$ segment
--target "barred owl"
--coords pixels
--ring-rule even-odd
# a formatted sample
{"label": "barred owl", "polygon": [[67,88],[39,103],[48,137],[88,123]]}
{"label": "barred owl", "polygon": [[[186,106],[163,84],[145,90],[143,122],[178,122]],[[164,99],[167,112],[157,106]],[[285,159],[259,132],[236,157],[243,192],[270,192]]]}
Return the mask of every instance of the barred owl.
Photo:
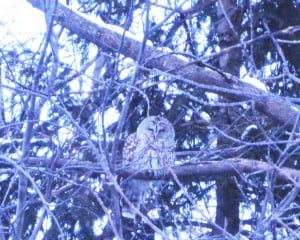
{"label": "barred owl", "polygon": [[[138,127],[136,132],[128,136],[123,149],[123,167],[127,167],[138,170],[150,169],[155,170],[161,169],[165,171],[174,164],[175,156],[174,151],[176,143],[175,142],[175,132],[173,126],[166,118],[158,116],[150,116],[143,120]],[[124,185],[123,189],[128,198],[136,207],[140,208],[140,206],[155,187],[158,187],[162,185],[163,181],[149,181],[137,179],[129,179]]]}

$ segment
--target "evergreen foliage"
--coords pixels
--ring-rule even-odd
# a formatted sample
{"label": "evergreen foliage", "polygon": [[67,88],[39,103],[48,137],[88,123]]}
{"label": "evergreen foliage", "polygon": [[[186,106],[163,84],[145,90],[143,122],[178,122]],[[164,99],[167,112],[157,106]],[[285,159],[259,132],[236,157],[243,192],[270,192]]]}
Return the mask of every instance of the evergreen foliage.
{"label": "evergreen foliage", "polygon": [[[68,6],[72,11],[78,10],[84,18],[93,17],[93,22],[108,26],[109,31],[118,31],[125,45],[128,31],[136,38],[144,36],[135,59],[121,51],[124,45],[116,49],[110,47],[112,38],[94,35],[95,40],[101,37],[102,45],[97,46],[84,34],[74,34],[75,30],[63,27],[53,11],[60,3],[50,2],[44,10],[48,26],[38,48],[25,42],[16,41],[12,44],[0,43],[0,239],[115,239],[231,239],[298,239],[300,234],[299,219],[300,210],[299,177],[290,174],[289,169],[300,171],[299,125],[300,61],[300,2],[295,0],[232,1],[228,0],[203,1],[199,0],[166,1],[132,0],[71,0]],[[123,200],[118,185],[127,178],[119,164],[122,159],[122,147],[127,136],[132,133],[147,114],[165,116],[174,126],[176,132],[177,152],[176,171],[180,172],[180,166],[194,166],[207,161],[229,161],[236,158],[264,162],[276,167],[274,171],[252,171],[248,169],[235,169],[235,174],[212,174],[208,176],[190,174],[159,176],[170,180],[161,192],[150,197],[141,210],[144,215],[132,220],[121,215]],[[191,72],[179,73],[179,69],[185,72],[185,67],[173,65],[172,70],[151,69],[151,61],[155,61],[145,54],[150,45],[153,51],[187,60],[187,65],[192,65],[204,71],[209,71],[224,81],[224,86],[205,84],[190,78]],[[267,115],[262,104],[269,104],[267,95],[287,104],[291,109],[271,104],[273,115]],[[238,81],[247,78],[250,84],[241,94],[232,76]],[[288,115],[290,111],[296,111],[297,117],[289,122],[282,122],[280,116]],[[264,93],[258,89],[256,81],[260,81],[269,91]],[[251,85],[259,92],[256,96],[246,90]],[[286,179],[281,178],[278,169],[286,169]],[[39,9],[38,0],[27,0]],[[156,173],[150,171],[144,175],[151,179]],[[90,27],[78,24],[78,28],[83,30]],[[134,46],[124,46],[129,52]],[[33,41],[38,41],[38,37],[32,35]]]}

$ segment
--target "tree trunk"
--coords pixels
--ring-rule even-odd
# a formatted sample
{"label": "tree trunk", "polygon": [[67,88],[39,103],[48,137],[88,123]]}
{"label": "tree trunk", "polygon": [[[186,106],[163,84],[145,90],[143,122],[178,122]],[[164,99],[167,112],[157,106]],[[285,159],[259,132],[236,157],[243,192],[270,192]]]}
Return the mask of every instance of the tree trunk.
{"label": "tree trunk", "polygon": [[[234,235],[239,231],[240,218],[239,220],[239,191],[233,176],[226,179],[223,177],[222,179],[216,181],[217,191],[216,190],[217,200],[216,218],[215,223],[231,234]],[[217,27],[217,31],[221,48],[226,48],[238,43],[239,41],[239,37],[237,26],[240,24],[239,13],[233,0],[218,0],[218,13],[219,23]],[[231,51],[225,51],[219,58],[219,68],[225,72],[230,73],[236,76],[239,76],[239,72],[241,60],[241,50],[233,50]],[[217,122],[221,122],[220,129],[226,131],[226,130],[221,127],[231,125],[231,118],[225,114],[219,114],[220,118]],[[221,139],[219,143],[220,145],[224,145],[227,143],[222,143]],[[222,100],[226,102],[226,99]],[[225,108],[225,112],[227,112]]]}

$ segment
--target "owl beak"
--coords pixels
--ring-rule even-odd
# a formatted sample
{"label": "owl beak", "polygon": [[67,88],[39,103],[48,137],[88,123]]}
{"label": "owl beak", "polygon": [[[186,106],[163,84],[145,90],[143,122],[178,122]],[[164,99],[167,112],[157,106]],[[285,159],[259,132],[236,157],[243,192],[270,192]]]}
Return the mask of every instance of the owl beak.
{"label": "owl beak", "polygon": [[155,140],[156,138],[157,140],[158,134],[158,130],[156,126],[155,129],[155,130],[153,134]]}

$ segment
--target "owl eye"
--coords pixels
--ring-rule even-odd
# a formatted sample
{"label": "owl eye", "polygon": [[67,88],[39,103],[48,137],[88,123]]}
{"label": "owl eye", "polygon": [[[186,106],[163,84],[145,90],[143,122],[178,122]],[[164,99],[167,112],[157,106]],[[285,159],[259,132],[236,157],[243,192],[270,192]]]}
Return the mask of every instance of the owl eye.
{"label": "owl eye", "polygon": [[165,129],[159,129],[159,133],[161,133],[165,132]]}
{"label": "owl eye", "polygon": [[151,132],[154,132],[154,129],[150,127],[149,126],[147,130]]}

